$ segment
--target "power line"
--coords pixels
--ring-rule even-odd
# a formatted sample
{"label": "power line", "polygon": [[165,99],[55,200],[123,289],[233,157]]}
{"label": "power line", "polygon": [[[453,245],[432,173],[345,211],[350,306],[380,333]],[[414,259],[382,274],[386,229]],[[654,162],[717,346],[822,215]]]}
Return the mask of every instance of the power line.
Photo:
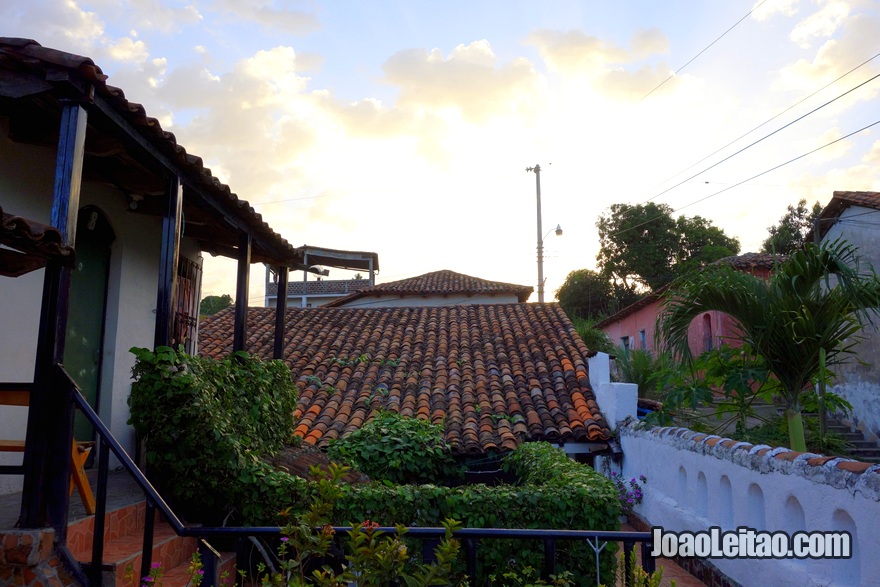
{"label": "power line", "polygon": [[707,46],[687,62],[659,84],[639,100],[640,103],[684,69],[695,60],[748,17],[767,0],[760,0],[762,1],[752,8],[752,9]]}
{"label": "power line", "polygon": [[810,111],[755,141],[722,159],[682,181],[666,189],[645,201],[647,202],[651,201],[668,192],[692,180],[698,176],[758,144],[768,138],[811,115],[856,90],[876,79],[880,77],[880,73],[874,76]]}
{"label": "power line", "polygon": [[785,109],[743,134],[724,145],[708,155],[667,179],[659,185],[667,182],[682,174],[747,136],[754,132],[760,128],[824,90],[865,65],[879,56],[880,52],[871,57],[842,75],[791,105]]}
{"label": "power line", "polygon": [[[672,211],[674,213],[701,202],[748,182],[756,178],[764,175],[805,157],[874,126],[880,123],[880,119],[846,135],[834,140],[808,152],[773,167],[750,177],[733,184],[728,187],[690,203]],[[661,214],[635,225],[618,231],[612,235],[618,235],[633,229],[638,228],[663,217]]]}
{"label": "power line", "polygon": [[880,120],[870,124],[848,134],[810,151],[771,168],[714,193],[679,208],[674,212],[676,212],[706,200],[719,194],[739,186],[751,180],[776,170],[782,167],[816,152],[874,126],[880,124]]}

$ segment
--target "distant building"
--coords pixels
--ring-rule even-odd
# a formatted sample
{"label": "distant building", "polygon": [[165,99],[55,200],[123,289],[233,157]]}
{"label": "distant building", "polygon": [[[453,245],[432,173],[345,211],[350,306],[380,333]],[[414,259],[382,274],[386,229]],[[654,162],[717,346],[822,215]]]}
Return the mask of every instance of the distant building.
{"label": "distant building", "polygon": [[[880,192],[865,192],[835,191],[831,200],[823,210],[816,222],[817,229],[806,236],[807,242],[831,241],[842,239],[859,248],[863,263],[872,265],[875,271],[880,270],[880,231],[877,226],[880,215]],[[835,367],[831,389],[852,404],[851,424],[864,434],[867,440],[877,441],[880,437],[880,359],[880,334],[876,325],[867,325],[862,334],[866,337],[853,348],[856,360]]]}
{"label": "distant building", "polygon": [[[295,280],[296,273],[291,272],[287,289],[287,308],[303,308],[323,306],[338,299],[363,290],[375,285],[375,275],[379,270],[378,253],[339,250],[303,245],[299,250],[303,252],[303,265],[309,269],[302,272],[302,280]],[[320,277],[308,280],[309,274],[323,276],[330,274],[324,267],[338,268],[366,273],[366,278],[360,279],[327,280]],[[275,307],[278,296],[278,285],[276,277],[271,268],[267,267],[264,306]]]}
{"label": "distant building", "polygon": [[501,304],[526,302],[533,291],[532,286],[527,286],[486,280],[446,270],[441,270],[410,278],[376,285],[337,299],[328,304],[331,307],[400,307],[423,306],[442,306],[468,304]]}

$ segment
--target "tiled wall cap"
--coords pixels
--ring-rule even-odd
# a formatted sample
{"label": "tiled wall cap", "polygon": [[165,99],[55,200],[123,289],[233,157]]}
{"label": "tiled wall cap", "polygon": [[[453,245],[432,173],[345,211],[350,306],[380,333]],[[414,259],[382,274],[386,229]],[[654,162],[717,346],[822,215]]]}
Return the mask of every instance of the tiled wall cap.
{"label": "tiled wall cap", "polygon": [[759,444],[761,445],[755,445],[749,450],[749,454],[757,454],[759,451],[772,448],[768,445],[764,444]]}
{"label": "tiled wall cap", "polygon": [[775,457],[780,454],[785,453],[792,452],[790,448],[784,447],[777,447],[772,449],[768,452],[766,454],[767,457]]}
{"label": "tiled wall cap", "polygon": [[837,464],[840,462],[851,461],[851,459],[847,459],[840,457],[835,457],[825,462],[821,466],[828,469],[836,469]]}
{"label": "tiled wall cap", "polygon": [[754,445],[748,442],[741,441],[737,442],[735,440],[735,444],[729,447],[731,451],[735,451],[739,449],[750,450]]}
{"label": "tiled wall cap", "polygon": [[701,440],[701,442],[706,445],[711,447],[714,446],[720,442],[727,439],[717,435],[710,435]]}

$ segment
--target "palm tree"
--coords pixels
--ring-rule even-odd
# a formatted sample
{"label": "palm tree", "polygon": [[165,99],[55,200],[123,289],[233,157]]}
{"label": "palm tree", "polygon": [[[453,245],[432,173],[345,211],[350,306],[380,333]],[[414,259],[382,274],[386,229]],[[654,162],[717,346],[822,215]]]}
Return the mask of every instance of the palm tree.
{"label": "palm tree", "polygon": [[838,240],[824,245],[807,244],[778,265],[769,280],[739,271],[728,265],[716,264],[699,273],[687,275],[669,288],[664,309],[657,319],[657,336],[676,357],[689,361],[688,329],[693,319],[707,311],[721,311],[734,318],[738,328],[732,339],[747,345],[763,358],[780,385],[780,398],[785,407],[791,448],[798,451],[806,451],[800,402],[801,394],[824,373],[820,357],[824,354],[826,367],[847,362],[853,355],[853,348],[861,339],[864,325],[871,323],[880,306],[880,279],[871,268],[867,273],[860,272],[858,251],[853,245]]}

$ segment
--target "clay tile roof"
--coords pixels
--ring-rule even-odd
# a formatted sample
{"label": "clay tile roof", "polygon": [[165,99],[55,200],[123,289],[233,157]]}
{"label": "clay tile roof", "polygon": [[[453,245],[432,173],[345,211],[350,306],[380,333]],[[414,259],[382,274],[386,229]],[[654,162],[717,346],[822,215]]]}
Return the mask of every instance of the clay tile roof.
{"label": "clay tile roof", "polygon": [[396,296],[446,296],[450,295],[481,296],[493,296],[507,294],[516,295],[519,302],[525,302],[533,291],[533,287],[486,280],[447,270],[441,270],[402,280],[380,284],[333,301],[326,307],[340,307],[360,299],[391,295]]}
{"label": "clay tile roof", "polygon": [[[459,453],[479,454],[491,449],[510,450],[526,439],[564,442],[609,440],[611,432],[595,401],[587,373],[588,350],[559,304],[460,305],[433,307],[287,309],[287,332],[284,357],[301,392],[296,412],[297,426],[295,434],[310,444],[325,447],[331,437],[343,436],[369,421],[375,409],[382,408],[444,424],[447,439]],[[202,355],[221,357],[230,354],[234,317],[232,308],[202,320],[199,338]],[[249,308],[247,350],[268,359],[274,346],[274,308]]]}
{"label": "clay tile roof", "polygon": [[61,233],[55,228],[18,216],[6,213],[0,206],[0,243],[9,248],[0,248],[0,274],[10,277],[17,277],[44,266],[50,259],[58,259],[67,266],[71,266],[75,257],[73,248],[62,244],[63,239]]}
{"label": "clay tile roof", "polygon": [[[830,202],[825,207],[820,214],[818,222],[819,224],[819,234],[820,238],[824,237],[830,228],[835,224],[835,221],[848,207],[855,206],[877,210],[880,210],[880,192],[839,191],[835,191]],[[814,238],[812,229],[805,237],[805,242],[812,242]]]}
{"label": "clay tile roof", "polygon": [[143,105],[126,100],[123,90],[106,83],[108,76],[89,58],[46,47],[31,39],[0,37],[0,72],[12,77],[18,83],[0,84],[0,95],[13,98],[36,97],[55,91],[55,86],[47,81],[60,68],[77,84],[94,87],[96,99],[104,100],[114,112],[132,126],[150,145],[182,170],[188,181],[210,195],[228,216],[238,218],[252,230],[253,234],[269,245],[272,251],[266,251],[266,258],[261,258],[262,251],[255,249],[254,256],[255,261],[283,261],[292,263],[301,261],[302,253],[274,231],[247,201],[241,199],[226,185],[220,182],[203,163],[200,157],[187,153],[184,147],[178,143],[173,133],[163,130],[158,120],[147,115]]}

